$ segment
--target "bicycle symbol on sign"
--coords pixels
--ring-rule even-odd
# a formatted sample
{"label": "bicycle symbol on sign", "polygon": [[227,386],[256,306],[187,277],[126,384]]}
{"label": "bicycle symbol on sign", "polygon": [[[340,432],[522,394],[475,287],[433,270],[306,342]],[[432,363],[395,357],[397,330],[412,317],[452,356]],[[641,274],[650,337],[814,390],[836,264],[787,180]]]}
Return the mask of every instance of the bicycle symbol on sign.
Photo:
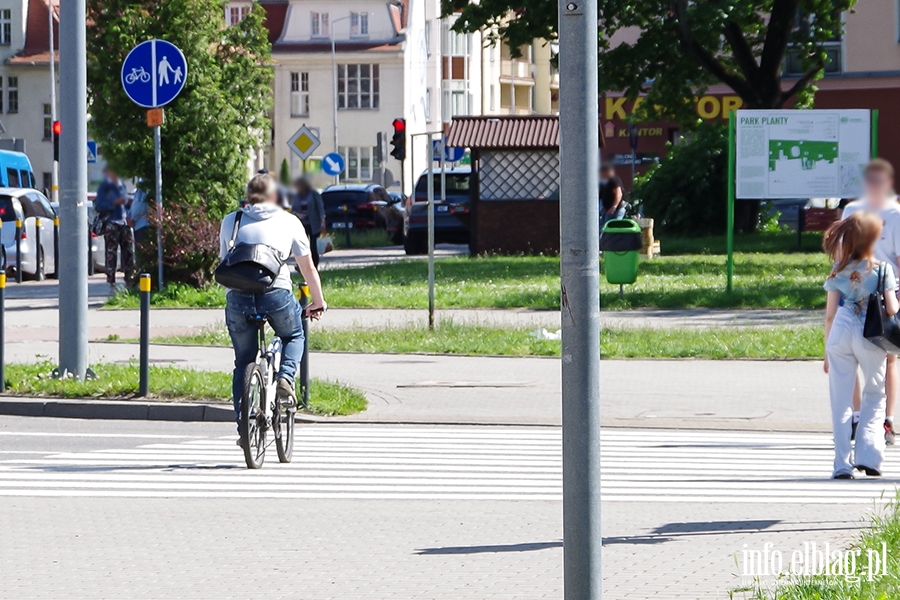
{"label": "bicycle symbol on sign", "polygon": [[138,81],[145,83],[149,82],[152,76],[142,67],[138,68],[132,68],[131,72],[125,76],[125,82],[130,85]]}

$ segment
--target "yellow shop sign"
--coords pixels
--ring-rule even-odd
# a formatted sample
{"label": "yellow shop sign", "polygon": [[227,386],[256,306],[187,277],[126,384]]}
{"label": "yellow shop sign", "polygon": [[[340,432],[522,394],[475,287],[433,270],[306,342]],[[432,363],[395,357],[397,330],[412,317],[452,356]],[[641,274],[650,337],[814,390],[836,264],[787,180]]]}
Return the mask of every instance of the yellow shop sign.
{"label": "yellow shop sign", "polygon": [[[733,95],[718,96],[706,95],[696,99],[695,108],[699,117],[705,120],[726,119],[730,113],[742,107],[743,101],[739,96]],[[604,119],[616,119],[627,120],[628,115],[636,110],[645,98],[639,97],[628,107],[626,97],[612,98],[605,98],[604,113]]]}

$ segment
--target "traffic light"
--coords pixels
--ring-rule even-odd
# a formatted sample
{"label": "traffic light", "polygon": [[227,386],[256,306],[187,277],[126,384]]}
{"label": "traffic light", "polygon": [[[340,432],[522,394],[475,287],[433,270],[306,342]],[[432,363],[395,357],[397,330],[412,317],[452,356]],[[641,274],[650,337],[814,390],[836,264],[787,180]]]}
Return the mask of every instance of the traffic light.
{"label": "traffic light", "polygon": [[390,143],[392,147],[390,154],[392,157],[400,161],[404,160],[406,156],[406,128],[405,119],[401,118],[393,119],[393,128],[394,132]]}
{"label": "traffic light", "polygon": [[53,150],[54,161],[59,161],[59,148],[60,150],[59,142],[61,130],[61,126],[60,121],[54,121],[52,124]]}

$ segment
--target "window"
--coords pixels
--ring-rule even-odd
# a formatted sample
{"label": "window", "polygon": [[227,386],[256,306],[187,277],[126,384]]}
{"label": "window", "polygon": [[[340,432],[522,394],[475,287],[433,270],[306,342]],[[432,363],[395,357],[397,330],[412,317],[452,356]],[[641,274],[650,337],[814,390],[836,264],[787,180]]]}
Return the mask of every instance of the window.
{"label": "window", "polygon": [[491,84],[489,88],[489,111],[496,111],[496,96],[495,91],[496,93],[495,85]]}
{"label": "window", "polygon": [[346,65],[338,65],[338,109],[376,109],[379,105],[379,66],[366,64],[350,64]]}
{"label": "window", "polygon": [[311,37],[330,37],[329,20],[329,14],[326,12],[311,12]]}
{"label": "window", "polygon": [[350,30],[351,36],[363,37],[368,36],[369,31],[368,24],[368,13],[362,12],[351,12],[351,16],[350,23],[351,23]]}
{"label": "window", "polygon": [[0,45],[11,45],[11,40],[12,22],[10,9],[0,10]]}
{"label": "window", "polygon": [[[842,42],[842,26],[838,25],[830,40],[822,43],[820,47],[815,49],[815,53],[824,52],[826,56],[824,73],[841,73],[843,69]],[[784,64],[784,74],[790,76],[799,76],[804,74],[809,66],[804,64],[804,57],[809,56],[809,51],[798,44],[790,43],[787,49]],[[814,16],[800,9],[795,17],[794,28],[795,35],[802,39],[809,35],[810,29],[816,26]]]}
{"label": "window", "polygon": [[426,52],[426,56],[431,56],[432,52],[431,33],[431,29],[432,21],[425,21],[424,37],[424,41]]}
{"label": "window", "polygon": [[230,3],[226,5],[226,23],[229,25],[234,25],[242,21],[249,13],[251,9],[251,5],[247,4],[242,4]]}
{"label": "window", "polygon": [[48,140],[52,139],[52,112],[50,104],[43,104],[43,139]]}
{"label": "window", "polygon": [[18,77],[7,77],[7,113],[17,113],[18,111],[19,100],[18,89]]}
{"label": "window", "polygon": [[448,122],[455,116],[464,116],[469,114],[467,81],[463,80],[445,80],[443,94],[443,121]]}
{"label": "window", "polygon": [[372,147],[340,147],[338,152],[346,158],[346,168],[344,172],[341,176],[341,181],[370,181],[373,176],[373,170],[380,167],[380,164],[376,164],[375,157],[376,148]]}
{"label": "window", "polygon": [[442,51],[445,56],[468,56],[470,53],[469,49],[470,39],[469,34],[453,31],[450,24],[445,24],[443,30],[443,47]]}
{"label": "window", "polygon": [[426,123],[432,121],[431,115],[432,93],[432,89],[427,87],[425,97],[425,111],[424,109]]}
{"label": "window", "polygon": [[19,174],[17,170],[13,168],[7,167],[7,183],[8,187],[19,187]]}
{"label": "window", "polygon": [[290,104],[292,117],[308,116],[309,112],[309,77],[307,72],[290,72],[291,84],[291,91]]}

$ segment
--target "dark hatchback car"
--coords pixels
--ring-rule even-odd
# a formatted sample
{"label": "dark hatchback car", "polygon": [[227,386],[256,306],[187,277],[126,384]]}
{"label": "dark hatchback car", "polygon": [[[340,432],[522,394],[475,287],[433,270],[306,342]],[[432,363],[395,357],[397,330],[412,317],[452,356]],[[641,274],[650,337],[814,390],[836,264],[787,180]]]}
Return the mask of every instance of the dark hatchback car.
{"label": "dark hatchback car", "polygon": [[357,228],[385,228],[385,220],[382,214],[384,208],[393,203],[392,198],[384,188],[376,184],[342,184],[328,187],[322,193],[326,219],[326,227],[330,229]]}
{"label": "dark hatchback car", "polygon": [[[446,188],[445,201],[441,201],[441,179],[439,171],[434,173],[435,243],[469,243],[470,191],[471,167],[460,167],[446,171]],[[428,178],[426,173],[420,176],[417,182],[412,203],[408,205],[406,212],[406,235],[404,245],[407,255],[425,254],[428,250],[427,239],[428,234],[427,223],[427,210]]]}

